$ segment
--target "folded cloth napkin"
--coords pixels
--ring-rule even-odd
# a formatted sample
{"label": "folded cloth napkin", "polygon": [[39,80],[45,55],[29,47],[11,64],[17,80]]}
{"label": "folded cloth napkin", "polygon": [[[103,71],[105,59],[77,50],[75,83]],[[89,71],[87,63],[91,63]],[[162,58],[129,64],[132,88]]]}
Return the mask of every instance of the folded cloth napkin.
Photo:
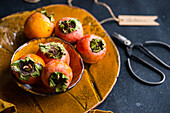
{"label": "folded cloth napkin", "polygon": [[5,113],[17,113],[17,111],[15,105],[11,103],[4,101],[1,99],[0,100],[0,112]]}
{"label": "folded cloth napkin", "polygon": [[[14,104],[4,101],[1,99],[0,100],[0,113],[2,112],[3,113],[17,113],[17,110]],[[95,109],[96,110],[92,110],[87,113],[112,113],[114,112],[108,111],[99,110]]]}
{"label": "folded cloth napkin", "polygon": [[96,110],[92,110],[87,113],[114,113],[111,111],[106,111],[95,109]]}

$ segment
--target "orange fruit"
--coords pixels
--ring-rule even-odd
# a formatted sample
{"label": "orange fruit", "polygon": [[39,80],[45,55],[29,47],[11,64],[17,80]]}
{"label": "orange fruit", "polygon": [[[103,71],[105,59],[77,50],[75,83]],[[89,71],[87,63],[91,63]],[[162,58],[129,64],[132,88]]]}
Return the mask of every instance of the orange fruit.
{"label": "orange fruit", "polygon": [[44,84],[46,86],[50,88],[55,89],[56,92],[61,92],[66,91],[67,88],[71,82],[73,77],[73,73],[71,67],[62,61],[54,59],[55,60],[53,60],[46,64],[46,65],[43,69],[41,77],[42,81]]}
{"label": "orange fruit", "polygon": [[24,32],[27,38],[31,39],[36,38],[46,37],[50,37],[54,29],[54,23],[50,21],[50,19],[45,15],[39,12],[37,12],[33,13],[30,17],[28,17],[24,25]]}
{"label": "orange fruit", "polygon": [[106,44],[104,40],[100,37],[96,35],[92,34],[93,35],[87,35],[83,36],[81,40],[77,42],[77,43],[76,47],[79,52],[83,58],[83,61],[87,63],[95,63],[102,59],[104,56],[106,52]]}
{"label": "orange fruit", "polygon": [[60,19],[56,25],[55,28],[55,36],[57,36],[72,44],[76,44],[78,40],[79,41],[83,36],[83,29],[82,25],[78,19],[76,18],[65,17],[61,19]]}
{"label": "orange fruit", "polygon": [[39,49],[36,54],[42,58],[45,62],[46,64],[54,59],[57,59],[62,61],[68,64],[69,66],[70,60],[70,56],[68,52],[63,45],[64,44],[58,43],[60,42],[54,43],[56,42],[49,42],[51,43],[46,43],[44,44],[40,43],[39,45]]}
{"label": "orange fruit", "polygon": [[13,72],[18,80],[22,82],[22,83],[29,84],[34,84],[39,83],[41,79],[40,74],[41,76],[41,72],[43,68],[45,65],[45,63],[43,59],[37,55],[33,54],[28,54],[24,55],[21,57],[16,61],[11,64],[11,69],[12,67]]}

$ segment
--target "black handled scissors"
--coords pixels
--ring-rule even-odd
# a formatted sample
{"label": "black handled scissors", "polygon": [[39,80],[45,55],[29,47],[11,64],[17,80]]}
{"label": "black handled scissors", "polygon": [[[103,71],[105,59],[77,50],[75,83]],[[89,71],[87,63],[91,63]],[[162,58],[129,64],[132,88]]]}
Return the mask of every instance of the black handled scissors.
{"label": "black handled scissors", "polygon": [[[144,46],[148,45],[155,44],[163,46],[169,49],[167,50],[170,50],[170,45],[166,43],[158,41],[146,41],[146,42],[142,44],[143,43],[134,43],[132,44],[130,40],[129,40],[125,37],[117,33],[114,33],[113,36],[121,43],[126,46],[126,50],[128,54],[127,63],[128,61],[128,66],[132,74],[140,81],[147,84],[152,85],[158,85],[164,82],[165,80],[165,74],[160,70],[146,61],[136,56],[133,52],[133,48],[137,48],[141,50],[147,54],[148,55],[154,58],[154,60],[155,60],[167,68],[170,69],[170,66],[164,62],[150,51]],[[136,74],[135,73],[132,68],[131,64],[130,59],[133,59],[147,66],[156,72],[161,76],[161,80],[157,82],[153,82],[145,80],[140,77]]]}

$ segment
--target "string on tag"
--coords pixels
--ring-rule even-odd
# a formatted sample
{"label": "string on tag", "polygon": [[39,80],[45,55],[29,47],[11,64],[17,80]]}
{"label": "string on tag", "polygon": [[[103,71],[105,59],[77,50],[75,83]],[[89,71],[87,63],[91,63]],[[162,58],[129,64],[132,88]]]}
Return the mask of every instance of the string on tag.
{"label": "string on tag", "polygon": [[[106,4],[102,2],[98,2],[98,0],[94,0],[94,2],[98,5],[102,5],[107,8],[110,13],[112,17],[111,18],[107,18],[99,22],[101,24],[102,24],[108,21],[112,21],[113,20],[118,22],[119,21],[118,17],[117,19],[113,12],[111,8]],[[69,6],[73,6],[71,2],[74,0],[68,0],[68,4]]]}
{"label": "string on tag", "polygon": [[[107,8],[109,12],[112,17],[108,18],[105,19],[99,22],[101,24],[102,24],[109,21],[114,21],[118,22],[119,25],[130,26],[159,26],[159,23],[155,21],[158,17],[159,16],[147,16],[131,15],[118,15],[118,18],[115,16],[112,10],[107,4],[102,2],[98,2],[98,0],[94,0],[94,2],[98,5],[102,5]],[[73,6],[71,2],[74,0],[68,0],[68,4],[69,6]]]}
{"label": "string on tag", "polygon": [[118,17],[117,19],[113,12],[111,8],[105,3],[101,2],[98,2],[98,0],[94,0],[94,2],[98,5],[102,5],[107,8],[112,17],[113,18],[107,18],[101,21],[100,20],[100,24],[102,24],[108,21],[114,20],[118,22],[119,21]]}

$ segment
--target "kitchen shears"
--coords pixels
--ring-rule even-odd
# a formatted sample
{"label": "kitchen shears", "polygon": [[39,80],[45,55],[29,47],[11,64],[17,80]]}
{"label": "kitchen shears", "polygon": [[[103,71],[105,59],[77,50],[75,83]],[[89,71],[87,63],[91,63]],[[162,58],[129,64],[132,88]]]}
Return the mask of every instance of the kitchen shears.
{"label": "kitchen shears", "polygon": [[[156,61],[161,64],[165,67],[169,69],[170,69],[170,66],[163,61],[154,54],[144,46],[155,44],[154,45],[156,44],[157,45],[166,47],[169,51],[170,49],[170,45],[166,43],[159,41],[146,41],[143,43],[134,43],[132,44],[130,40],[129,40],[125,37],[115,32],[113,35],[113,37],[114,37],[121,43],[126,47],[126,49],[128,56],[127,61],[129,69],[134,76],[140,81],[146,84],[151,85],[158,85],[164,82],[165,80],[165,75],[161,70],[149,63],[145,60],[137,56],[133,53],[133,49],[136,48],[140,49],[143,52],[154,59]],[[141,63],[158,73],[161,77],[161,80],[157,82],[154,82],[145,80],[136,74],[133,70],[131,65],[131,61],[130,60],[132,59]]]}

